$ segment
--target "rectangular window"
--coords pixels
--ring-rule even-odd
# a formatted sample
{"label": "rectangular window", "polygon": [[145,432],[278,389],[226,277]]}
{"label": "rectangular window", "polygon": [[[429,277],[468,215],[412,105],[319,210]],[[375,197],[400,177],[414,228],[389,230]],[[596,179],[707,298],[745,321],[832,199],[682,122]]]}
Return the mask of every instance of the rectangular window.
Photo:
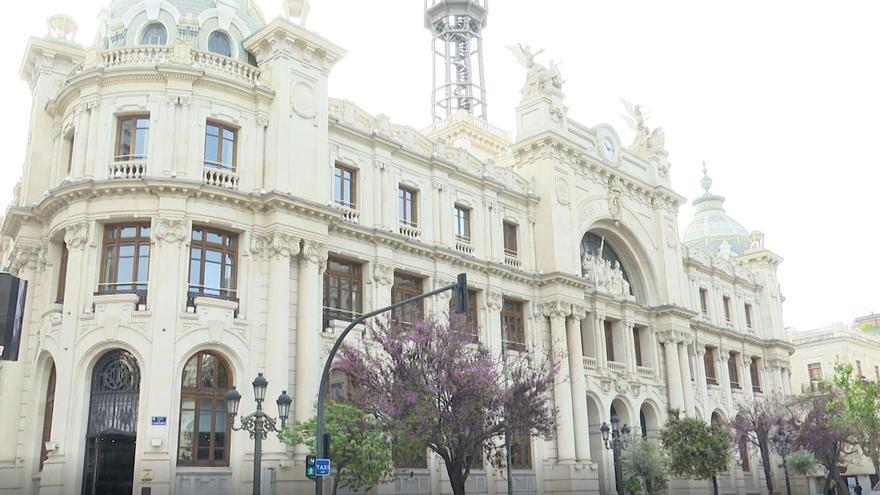
{"label": "rectangular window", "polygon": [[745,315],[746,323],[747,328],[751,329],[753,325],[752,320],[752,308],[751,304],[747,303],[746,303],[744,307],[745,311]]}
{"label": "rectangular window", "polygon": [[701,311],[703,315],[709,315],[708,290],[704,288],[699,288],[700,297]]}
{"label": "rectangular window", "polygon": [[401,224],[415,227],[418,219],[417,214],[417,191],[401,186],[399,189],[398,201],[399,215],[399,221]]}
{"label": "rectangular window", "polygon": [[523,303],[507,298],[502,298],[502,305],[501,317],[502,329],[502,339],[505,349],[511,349],[521,351],[526,351],[526,342],[524,324],[524,318]]}
{"label": "rectangular window", "polygon": [[59,267],[56,294],[56,304],[63,304],[66,287],[66,280],[68,261],[69,252],[66,242],[61,243],[62,250],[59,261]]}
{"label": "rectangular window", "polygon": [[73,160],[74,146],[74,134],[75,133],[71,132],[70,136],[63,141],[65,145],[67,150],[67,157],[66,172],[69,177],[72,171]]}
{"label": "rectangular window", "polygon": [[727,322],[731,322],[731,306],[730,308],[731,301],[729,297],[727,296],[723,296],[723,301],[725,321]]}
{"label": "rectangular window", "polygon": [[54,404],[56,380],[56,370],[54,362],[53,362],[50,370],[46,394],[46,400],[44,410],[42,438],[40,447],[41,451],[39,470],[42,471],[45,462],[48,458],[48,452],[46,449],[46,442],[51,441],[51,430],[54,411]]}
{"label": "rectangular window", "polygon": [[511,469],[528,470],[532,469],[532,453],[530,436],[526,433],[517,432],[510,435],[511,447]]}
{"label": "rectangular window", "polygon": [[362,267],[360,263],[355,262],[336,257],[330,256],[327,262],[327,267],[324,274],[324,291],[323,300],[325,325],[331,320],[351,321],[363,312],[363,292]]}
{"label": "rectangular window", "polygon": [[737,389],[741,388],[739,378],[738,366],[737,362],[738,360],[737,358],[738,354],[732,351],[729,356],[728,364],[728,368],[731,388]]}
{"label": "rectangular window", "polygon": [[503,224],[503,230],[504,252],[505,256],[513,257],[514,258],[518,257],[517,233],[518,227],[515,223],[505,221]]}
{"label": "rectangular window", "polygon": [[118,121],[116,151],[115,161],[145,160],[147,153],[149,135],[149,115],[132,115],[128,116],[119,117]]}
{"label": "rectangular window", "polygon": [[238,235],[202,226],[194,226],[192,232],[192,239],[190,251],[190,262],[189,285],[188,291],[190,302],[197,296],[205,296],[226,299],[236,299]]}
{"label": "rectangular window", "polygon": [[218,123],[209,121],[206,125],[206,131],[204,161],[205,166],[215,168],[231,171],[235,171],[236,167],[237,141],[237,130],[231,127]]}
{"label": "rectangular window", "polygon": [[614,344],[613,326],[612,322],[608,320],[604,320],[604,336],[605,338],[606,356],[608,362],[615,361]]}
{"label": "rectangular window", "polygon": [[860,360],[856,360],[856,368],[857,376],[859,377],[863,377],[861,362]]}
{"label": "rectangular window", "polygon": [[[394,277],[394,283],[392,287],[392,305],[409,298],[422,294],[423,290],[423,279],[396,271]],[[392,320],[398,323],[411,324],[421,319],[424,313],[423,300],[410,304],[397,308],[392,311]]]}
{"label": "rectangular window", "polygon": [[333,191],[335,203],[342,206],[353,209],[357,209],[356,202],[356,171],[352,169],[337,164],[334,168]]}
{"label": "rectangular window", "polygon": [[879,383],[880,381],[880,366],[876,366],[875,364],[874,368],[875,372],[875,378]]}
{"label": "rectangular window", "polygon": [[[479,324],[477,306],[477,291],[469,289],[468,292],[468,301],[467,312],[465,316],[467,324],[473,332],[475,343],[479,337]],[[455,315],[455,303],[456,305],[455,297],[450,297],[448,310],[450,315]]]}
{"label": "rectangular window", "polygon": [[752,388],[753,392],[762,392],[761,386],[760,379],[758,358],[752,357],[750,364],[750,375],[752,384]]}
{"label": "rectangular window", "polygon": [[146,300],[151,242],[150,235],[150,224],[118,224],[105,226],[102,251],[101,275],[98,290],[98,294],[129,293],[137,293],[140,297],[139,304],[145,304]]}
{"label": "rectangular window", "polygon": [[743,472],[750,472],[750,462],[748,450],[748,441],[745,436],[744,436],[739,439],[738,448],[742,466]]}
{"label": "rectangular window", "polygon": [[471,240],[470,209],[459,205],[455,205],[455,225],[456,239],[457,241],[469,244]]}
{"label": "rectangular window", "polygon": [[715,348],[711,347],[706,347],[706,351],[704,355],[704,365],[706,373],[706,378],[707,384],[716,385],[718,384],[715,366]]}
{"label": "rectangular window", "polygon": [[640,339],[640,328],[634,326],[633,331],[633,338],[635,354],[636,364],[638,366],[643,366],[642,352],[641,348]]}
{"label": "rectangular window", "polygon": [[811,391],[821,391],[825,389],[822,383],[823,376],[822,375],[822,368],[821,363],[809,363],[808,366],[808,375],[810,382],[810,387]]}

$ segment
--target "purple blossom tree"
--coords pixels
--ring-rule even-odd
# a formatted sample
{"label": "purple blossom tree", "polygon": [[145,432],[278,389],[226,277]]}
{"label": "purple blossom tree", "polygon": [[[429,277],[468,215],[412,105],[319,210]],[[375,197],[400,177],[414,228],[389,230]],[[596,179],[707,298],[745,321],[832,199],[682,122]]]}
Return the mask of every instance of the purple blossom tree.
{"label": "purple blossom tree", "polygon": [[474,342],[474,331],[464,319],[456,316],[449,321],[428,320],[409,325],[373,323],[370,338],[360,346],[344,345],[334,367],[346,374],[355,390],[354,400],[369,413],[374,415],[389,434],[407,445],[433,451],[443,459],[454,495],[464,495],[466,482],[475,459],[488,457],[496,466],[502,466],[503,433],[548,435],[554,430],[556,414],[549,401],[559,361],[550,355],[538,362],[528,353],[507,362],[505,378],[500,364],[483,345]]}
{"label": "purple blossom tree", "polygon": [[828,493],[830,486],[834,485],[839,493],[848,493],[848,488],[839,471],[839,466],[846,465],[849,456],[857,452],[855,447],[857,441],[851,430],[842,419],[842,406],[833,402],[830,394],[807,396],[793,405],[795,411],[792,430],[796,432],[795,447],[812,452],[818,461],[826,470],[827,474],[822,493]]}
{"label": "purple blossom tree", "polygon": [[746,404],[739,405],[737,415],[731,423],[731,427],[737,446],[743,441],[760,453],[768,493],[774,494],[772,471],[771,443],[773,436],[785,420],[780,413],[780,406],[775,403],[762,401],[753,401]]}

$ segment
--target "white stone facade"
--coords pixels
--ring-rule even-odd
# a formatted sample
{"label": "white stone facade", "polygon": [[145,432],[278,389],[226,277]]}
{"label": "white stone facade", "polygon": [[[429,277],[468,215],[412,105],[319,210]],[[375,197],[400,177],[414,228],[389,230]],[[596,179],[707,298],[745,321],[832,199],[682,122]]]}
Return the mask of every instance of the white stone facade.
{"label": "white stone facade", "polygon": [[[322,317],[325,270],[337,257],[359,266],[362,312],[391,303],[395,273],[416,278],[424,291],[450,283],[458,272],[466,272],[475,294],[481,341],[499,355],[502,349],[502,311],[509,301],[519,303],[525,348],[554,349],[567,355],[553,399],[561,414],[554,439],[532,439],[530,468],[513,471],[516,493],[610,493],[614,482],[611,454],[602,447],[598,429],[613,407],[623,422],[654,435],[671,407],[709,420],[714,413],[730,419],[737,403],[789,392],[789,367],[776,270],[781,258],[764,248],[761,235],[745,241],[724,228],[679,240],[678,209],[685,199],[673,191],[661,134],[639,123],[636,142],[628,146],[609,125],[582,126],[567,116],[558,70],[532,63],[517,114],[516,139],[463,112],[420,132],[327,96],[327,80],[345,51],[312,32],[281,18],[265,24],[247,1],[113,1],[100,40],[111,40],[88,50],[58,38],[30,39],[21,72],[34,96],[25,172],[2,224],[2,267],[30,281],[21,360],[0,364],[0,494],[69,494],[85,486],[91,388],[95,364],[110,351],[122,348],[135,360],[140,378],[131,434],[136,438],[132,489],[150,488],[153,495],[193,493],[250,493],[253,444],[243,432],[232,433],[223,466],[183,466],[179,460],[183,365],[200,350],[213,352],[227,363],[231,381],[243,392],[242,411],[254,408],[249,383],[259,370],[269,379],[269,402],[283,389],[292,392],[294,420],[312,416],[322,358],[341,323]],[[148,265],[130,291],[103,290],[108,227],[122,223],[149,226]],[[189,289],[194,227],[227,232],[233,240],[232,285],[218,297]],[[277,493],[308,493],[300,449],[288,449],[272,438],[264,443],[264,466],[273,470]],[[426,468],[408,470],[377,493],[437,494],[449,492],[439,457],[429,456]],[[207,126],[224,125],[234,132],[233,167],[205,156]],[[149,136],[142,153],[119,154],[119,128],[125,116],[142,116]],[[735,466],[720,480],[724,493],[759,493],[761,477],[756,461],[748,474]],[[504,474],[489,469],[472,474],[473,493],[505,494]],[[333,172],[338,165],[352,172],[356,201],[336,201]],[[42,426],[52,365],[56,369],[47,459],[41,465]],[[165,45],[142,46],[135,35],[161,21],[170,35]],[[206,52],[210,32],[220,29],[232,39],[232,58]],[[414,194],[415,219],[401,222],[398,197],[401,187]],[[708,194],[701,200],[725,223],[720,197]],[[675,493],[705,490],[705,484],[674,482]],[[457,228],[455,207],[468,211],[467,234]],[[427,312],[445,310],[447,298],[427,302]],[[213,5],[200,12],[185,11],[202,3]],[[751,381],[750,365],[754,359],[758,383]]]}

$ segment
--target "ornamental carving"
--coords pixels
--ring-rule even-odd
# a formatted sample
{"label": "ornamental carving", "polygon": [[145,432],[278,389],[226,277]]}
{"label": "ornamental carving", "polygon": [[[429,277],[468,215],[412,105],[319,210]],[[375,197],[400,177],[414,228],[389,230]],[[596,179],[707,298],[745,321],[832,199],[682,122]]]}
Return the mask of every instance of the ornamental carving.
{"label": "ornamental carving", "polygon": [[569,185],[564,177],[558,177],[555,182],[556,194],[557,201],[563,206],[569,206],[571,198]]}
{"label": "ornamental carving", "polygon": [[171,243],[181,242],[185,240],[187,235],[187,230],[186,220],[181,218],[158,218],[155,220],[154,235],[154,239],[160,241]]}
{"label": "ornamental carving", "polygon": [[70,250],[83,247],[87,243],[89,234],[89,222],[80,222],[67,227],[65,229],[64,241]]}
{"label": "ornamental carving", "polygon": [[291,235],[277,232],[274,232],[269,236],[267,245],[269,258],[279,257],[288,258],[298,255],[300,251],[300,239]]}
{"label": "ornamental carving", "polygon": [[325,248],[320,242],[312,240],[303,240],[302,252],[303,256],[309,263],[325,264],[328,256],[328,254]]}
{"label": "ornamental carving", "polygon": [[251,254],[257,257],[264,258],[267,251],[268,241],[267,237],[261,234],[256,233],[252,233],[250,237],[250,243],[249,250]]}
{"label": "ornamental carving", "polygon": [[382,263],[375,263],[373,267],[373,280],[380,285],[390,285],[393,283],[394,275],[394,266]]}
{"label": "ornamental carving", "polygon": [[564,318],[572,314],[572,304],[561,301],[554,301],[542,304],[542,314],[547,317],[552,318]]}
{"label": "ornamental carving", "polygon": [[623,207],[623,200],[624,192],[622,183],[620,177],[614,176],[609,182],[608,209],[609,213],[614,220],[619,220],[621,218]]}
{"label": "ornamental carving", "polygon": [[315,89],[309,84],[305,82],[300,81],[293,84],[291,88],[291,105],[294,112],[301,117],[307,119],[312,118],[316,115],[318,99]]}
{"label": "ornamental carving", "polygon": [[493,311],[499,311],[502,305],[502,301],[503,297],[501,293],[495,290],[490,290],[487,292],[486,303],[487,307]]}
{"label": "ornamental carving", "polygon": [[18,274],[25,268],[43,270],[46,264],[46,246],[40,245],[16,245],[13,250],[10,260],[9,271],[14,274]]}

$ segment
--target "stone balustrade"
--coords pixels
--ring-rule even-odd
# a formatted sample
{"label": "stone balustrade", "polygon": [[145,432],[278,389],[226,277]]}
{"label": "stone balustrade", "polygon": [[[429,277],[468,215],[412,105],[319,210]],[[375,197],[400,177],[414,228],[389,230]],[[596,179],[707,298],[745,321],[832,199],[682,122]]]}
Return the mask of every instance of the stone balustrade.
{"label": "stone balustrade", "polygon": [[139,179],[146,176],[146,161],[117,161],[110,164],[108,168],[108,179]]}
{"label": "stone balustrade", "polygon": [[234,171],[211,167],[203,167],[203,181],[206,185],[225,188],[234,190],[238,190],[239,184],[239,176]]}
{"label": "stone balustrade", "polygon": [[421,235],[421,231],[416,224],[412,224],[404,223],[399,223],[399,233],[404,236],[412,239],[419,240]]}

